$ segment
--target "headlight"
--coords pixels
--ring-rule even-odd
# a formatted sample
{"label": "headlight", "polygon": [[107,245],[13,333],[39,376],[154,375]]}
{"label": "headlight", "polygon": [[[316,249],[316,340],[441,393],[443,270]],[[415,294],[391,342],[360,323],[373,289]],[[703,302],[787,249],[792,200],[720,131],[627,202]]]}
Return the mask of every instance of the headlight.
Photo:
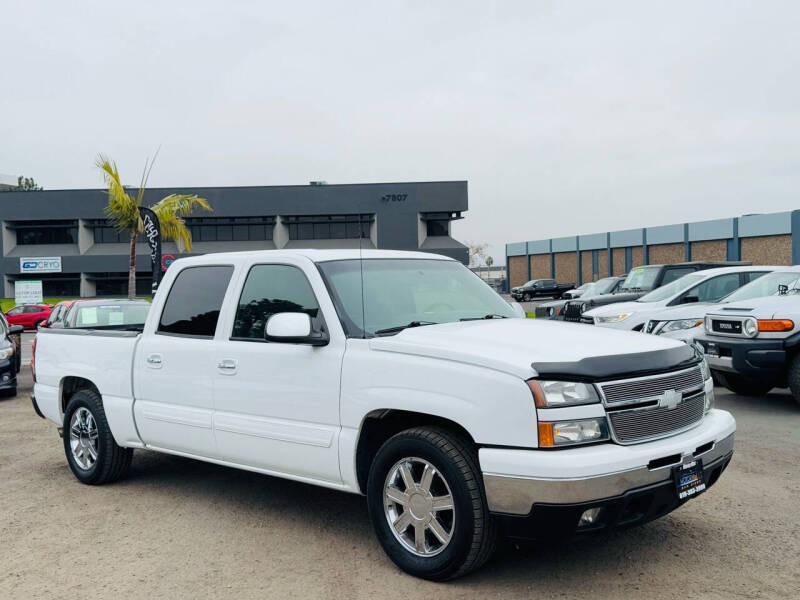
{"label": "headlight", "polygon": [[758,333],[758,324],[755,318],[748,318],[743,321],[742,326],[742,330],[746,336],[751,337],[755,337]]}
{"label": "headlight", "polygon": [[570,421],[556,422],[542,422],[538,423],[539,441],[539,447],[556,447],[608,440],[609,434],[606,418],[594,418]]}
{"label": "headlight", "polygon": [[528,380],[528,384],[534,396],[535,405],[540,408],[548,408],[579,405],[599,402],[599,398],[593,385],[577,382],[573,382],[538,380]]}
{"label": "headlight", "polygon": [[689,329],[699,326],[703,324],[703,319],[684,319],[680,320],[668,321],[659,332],[662,333],[673,331]]}
{"label": "headlight", "polygon": [[702,377],[704,381],[708,380],[711,376],[710,369],[704,357],[700,363]]}
{"label": "headlight", "polygon": [[714,390],[713,386],[710,386],[710,389],[706,391],[705,395],[704,408],[704,414],[707,414],[714,406],[715,401]]}
{"label": "headlight", "polygon": [[601,316],[596,316],[595,319],[596,323],[610,323],[623,321],[629,317],[633,313],[618,313],[620,314]]}
{"label": "headlight", "polygon": [[548,308],[548,316],[553,317],[555,313],[555,309],[553,307],[549,307],[551,308]]}
{"label": "headlight", "polygon": [[9,358],[14,355],[15,351],[15,349],[13,345],[12,346],[5,348],[0,349],[0,360],[8,359]]}

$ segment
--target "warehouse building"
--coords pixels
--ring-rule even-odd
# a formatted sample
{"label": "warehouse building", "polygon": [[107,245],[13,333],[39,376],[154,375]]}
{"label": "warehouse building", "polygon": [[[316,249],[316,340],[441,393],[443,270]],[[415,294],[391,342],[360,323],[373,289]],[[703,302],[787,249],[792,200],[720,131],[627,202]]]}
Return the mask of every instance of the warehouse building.
{"label": "warehouse building", "polygon": [[739,217],[564,237],[506,244],[506,254],[510,286],[517,286],[535,278],[554,278],[563,282],[583,283],[607,276],[624,274],[634,267],[649,264],[673,263],[694,260],[724,261],[729,260],[749,261],[754,264],[800,264],[800,210],[779,213],[747,215]]}
{"label": "warehouse building", "polygon": [[[467,210],[467,181],[325,185],[191,188],[164,188],[147,190],[143,204],[148,207],[171,193],[194,193],[208,200],[214,211],[198,213],[186,219],[193,238],[192,255],[213,252],[292,248],[372,248],[427,251],[468,262],[468,248],[451,237],[451,224]],[[118,234],[103,213],[108,200],[103,189],[0,192],[0,235],[2,239],[0,270],[4,284],[4,297],[14,297],[15,281],[29,279],[42,280],[44,297],[117,295],[126,294],[129,245],[125,234]],[[137,244],[137,293],[149,296],[151,281],[150,254],[144,239]],[[171,242],[162,244],[165,261],[188,255]]]}

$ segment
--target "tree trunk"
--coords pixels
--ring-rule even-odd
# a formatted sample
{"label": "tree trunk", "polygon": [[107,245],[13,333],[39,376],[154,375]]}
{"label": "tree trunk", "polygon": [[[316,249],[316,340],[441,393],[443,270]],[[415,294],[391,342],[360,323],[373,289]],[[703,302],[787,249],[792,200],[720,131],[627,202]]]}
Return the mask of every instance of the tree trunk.
{"label": "tree trunk", "polygon": [[136,289],[136,242],[137,232],[135,228],[130,231],[130,256],[129,269],[128,292],[128,299],[135,299]]}

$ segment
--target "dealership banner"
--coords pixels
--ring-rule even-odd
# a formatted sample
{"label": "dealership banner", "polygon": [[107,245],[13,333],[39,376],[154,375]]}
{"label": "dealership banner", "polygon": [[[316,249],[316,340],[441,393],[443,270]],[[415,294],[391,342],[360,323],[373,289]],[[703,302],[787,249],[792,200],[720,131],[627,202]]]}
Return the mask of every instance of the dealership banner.
{"label": "dealership banner", "polygon": [[152,283],[152,290],[154,295],[160,281],[161,273],[161,233],[160,222],[157,215],[149,208],[143,207],[139,207],[139,209],[143,224],[143,232],[146,238],[151,251],[151,261],[153,282]]}
{"label": "dealership banner", "polygon": [[62,269],[61,257],[20,257],[20,273],[60,273]]}

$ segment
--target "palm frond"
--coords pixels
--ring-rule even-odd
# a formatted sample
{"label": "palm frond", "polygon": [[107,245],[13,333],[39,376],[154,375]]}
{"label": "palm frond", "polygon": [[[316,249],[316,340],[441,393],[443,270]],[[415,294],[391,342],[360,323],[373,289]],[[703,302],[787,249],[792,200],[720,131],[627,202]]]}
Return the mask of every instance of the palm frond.
{"label": "palm frond", "polygon": [[179,246],[191,252],[192,244],[191,234],[183,218],[200,209],[210,211],[212,210],[206,199],[194,195],[184,194],[173,194],[166,197],[151,207],[158,217],[161,227],[163,237],[175,240]]}
{"label": "palm frond", "polygon": [[106,215],[115,227],[121,231],[129,231],[133,228],[140,230],[140,220],[137,203],[126,191],[121,181],[117,167],[114,161],[100,153],[95,162],[96,166],[102,171],[105,182],[108,187],[108,204],[105,209]]}
{"label": "palm frond", "polygon": [[160,152],[160,145],[156,151],[152,160],[153,161],[149,161],[149,167],[148,164],[148,160],[146,160],[145,165],[140,183],[139,190],[137,196],[137,205],[141,207],[145,191],[150,172],[152,169],[159,152]]}

